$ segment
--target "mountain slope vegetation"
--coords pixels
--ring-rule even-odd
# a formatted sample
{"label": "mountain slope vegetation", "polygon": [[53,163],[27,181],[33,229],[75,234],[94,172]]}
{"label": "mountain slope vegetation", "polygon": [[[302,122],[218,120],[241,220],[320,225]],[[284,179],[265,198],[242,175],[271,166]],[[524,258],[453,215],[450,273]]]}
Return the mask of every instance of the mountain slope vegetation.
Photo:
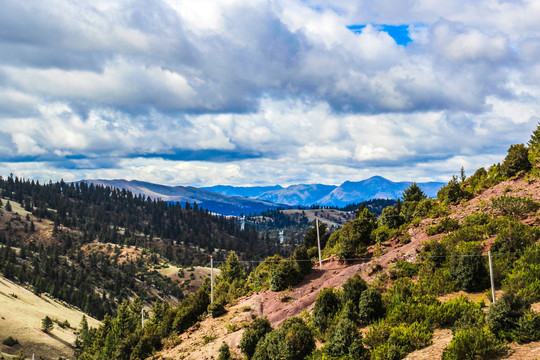
{"label": "mountain slope vegetation", "polygon": [[[463,171],[438,191],[437,198],[430,199],[417,184],[410,184],[404,191],[401,199],[377,217],[364,205],[359,206],[352,220],[330,235],[324,222],[318,228],[325,261],[320,269],[318,262],[316,229],[312,227],[290,257],[270,256],[251,269],[233,251],[216,262],[222,271],[215,279],[212,304],[211,285],[208,278],[198,290],[174,306],[161,298],[154,302],[143,327],[140,318],[145,300],[138,298],[120,303],[114,317],[106,316],[101,326],[82,330],[76,344],[76,356],[81,359],[108,358],[123,359],[164,358],[197,359],[205,358],[290,359],[399,359],[433,344],[434,334],[449,329],[452,337],[437,356],[443,359],[487,359],[508,357],[517,346],[540,341],[540,315],[530,305],[540,301],[538,258],[540,230],[540,180],[539,176],[540,126],[527,145],[512,146],[503,162],[477,171],[468,178]],[[491,299],[487,252],[492,254],[497,298]]]}

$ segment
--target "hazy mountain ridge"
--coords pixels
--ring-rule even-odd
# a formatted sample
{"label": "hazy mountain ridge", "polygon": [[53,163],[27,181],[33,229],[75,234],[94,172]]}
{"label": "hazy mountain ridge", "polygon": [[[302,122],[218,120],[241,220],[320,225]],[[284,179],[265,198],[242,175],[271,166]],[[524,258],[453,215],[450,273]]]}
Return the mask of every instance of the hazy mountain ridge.
{"label": "hazy mountain ridge", "polygon": [[239,196],[251,198],[256,198],[262,194],[272,191],[277,191],[283,189],[283,187],[279,185],[269,186],[248,186],[240,187],[242,186],[220,185],[208,187],[201,187],[200,189],[206,190],[214,192],[228,196]]}
{"label": "hazy mountain ridge", "polygon": [[270,209],[277,208],[279,205],[266,201],[238,196],[228,196],[215,192],[190,186],[174,186],[174,187],[133,180],[129,181],[120,179],[114,180],[91,179],[80,181],[97,185],[109,186],[128,190],[135,194],[140,194],[151,197],[153,199],[160,199],[167,202],[190,203],[196,203],[201,207],[210,211],[226,215],[234,215],[247,214],[253,212],[258,212]]}
{"label": "hazy mountain ridge", "polygon": [[[396,199],[400,197],[405,189],[406,189],[414,182],[394,182],[380,176],[375,176],[368,179],[356,182],[345,181],[345,182],[325,196],[319,199],[316,203],[320,205],[335,206],[344,206],[348,204],[361,202],[376,198],[383,199]],[[428,197],[435,197],[438,190],[446,183],[438,182],[428,182],[426,183],[417,183],[420,188],[425,192]]]}
{"label": "hazy mountain ridge", "polygon": [[297,185],[292,185],[284,189],[269,191],[264,193],[256,198],[269,201],[276,203],[284,204],[294,206],[296,205],[307,206],[318,203],[319,199],[335,189],[337,187],[333,185],[315,184],[301,184]]}
{"label": "hazy mountain ridge", "polygon": [[[409,181],[399,182],[394,182],[378,175],[358,182],[346,181],[339,186],[334,185],[314,184],[305,184],[291,185],[285,188],[267,191],[255,196],[257,199],[270,201],[279,204],[285,204],[291,206],[309,206],[314,204],[328,206],[337,206],[341,207],[353,203],[357,203],[373,199],[396,199],[400,197],[405,189],[410,186],[413,182]],[[428,197],[436,197],[438,190],[446,183],[440,182],[427,182],[423,183],[417,183],[422,189]],[[263,187],[239,187],[223,186],[228,192],[233,193],[230,189],[233,188],[235,193],[249,192],[249,189],[260,189]],[[213,186],[214,191],[221,192],[222,186]],[[256,190],[251,193],[256,195]]]}
{"label": "hazy mountain ridge", "polygon": [[[356,182],[346,181],[339,186],[320,184],[303,184],[291,185],[285,188],[279,185],[269,186],[240,187],[225,185],[198,188],[190,186],[168,186],[133,180],[110,180],[96,179],[82,180],[81,182],[91,183],[119,188],[128,190],[135,194],[141,194],[166,201],[183,203],[187,202],[192,203],[196,202],[200,206],[213,212],[228,215],[237,215],[254,213],[285,206],[308,206],[313,205],[336,206],[340,207],[353,203],[358,203],[372,199],[396,199],[400,197],[405,189],[410,186],[413,182],[394,182],[380,176],[375,176],[368,179]],[[441,182],[417,183],[429,197],[435,197],[438,190],[445,184]]]}

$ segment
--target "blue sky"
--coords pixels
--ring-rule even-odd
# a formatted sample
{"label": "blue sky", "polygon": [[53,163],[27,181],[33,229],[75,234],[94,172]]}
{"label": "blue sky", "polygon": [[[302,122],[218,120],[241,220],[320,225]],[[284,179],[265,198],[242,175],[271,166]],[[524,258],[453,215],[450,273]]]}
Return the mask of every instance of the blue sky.
{"label": "blue sky", "polygon": [[309,183],[339,184],[379,175],[395,180],[447,180],[463,166],[467,172],[502,161],[510,144],[527,142],[540,117],[540,3],[533,1],[436,2],[429,0],[336,1],[286,0],[114,1],[2,1],[0,19],[0,173],[42,180],[97,178],[127,178],[173,185],[209,186],[217,184],[250,185]]}

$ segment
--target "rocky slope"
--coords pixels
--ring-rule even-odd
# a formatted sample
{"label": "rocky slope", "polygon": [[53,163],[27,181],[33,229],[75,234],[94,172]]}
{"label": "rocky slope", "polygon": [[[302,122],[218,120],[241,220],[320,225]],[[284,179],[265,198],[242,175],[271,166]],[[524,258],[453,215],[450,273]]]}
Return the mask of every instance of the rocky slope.
{"label": "rocky slope", "polygon": [[[333,258],[325,260],[320,270],[317,263],[310,274],[299,284],[283,292],[262,291],[239,299],[237,304],[228,309],[228,314],[221,318],[214,319],[209,316],[182,335],[153,358],[158,359],[174,358],[183,359],[209,359],[217,357],[218,349],[224,341],[228,344],[232,352],[240,358],[241,354],[238,346],[245,326],[258,316],[267,316],[274,328],[290,317],[300,315],[304,311],[311,311],[319,291],[325,287],[340,287],[350,277],[358,273],[369,282],[380,272],[385,271],[397,260],[415,261],[423,243],[434,238],[441,238],[443,233],[432,236],[426,235],[426,228],[439,220],[435,219],[424,219],[418,227],[409,227],[410,242],[406,244],[391,242],[384,243],[381,249],[383,254],[379,256],[374,256],[375,248],[370,249],[370,259],[360,259],[354,263],[344,264]],[[491,198],[503,195],[528,197],[540,202],[540,182],[517,178],[500,183],[463,204],[452,207],[450,217],[460,220],[474,212],[480,211],[487,212],[491,211]],[[433,346],[409,355],[410,359],[440,358],[443,348],[451,341],[451,332],[440,330],[435,333]],[[515,359],[517,355],[539,348],[540,344],[532,343],[524,346],[514,345],[509,357]],[[528,224],[540,224],[536,217],[522,220]]]}

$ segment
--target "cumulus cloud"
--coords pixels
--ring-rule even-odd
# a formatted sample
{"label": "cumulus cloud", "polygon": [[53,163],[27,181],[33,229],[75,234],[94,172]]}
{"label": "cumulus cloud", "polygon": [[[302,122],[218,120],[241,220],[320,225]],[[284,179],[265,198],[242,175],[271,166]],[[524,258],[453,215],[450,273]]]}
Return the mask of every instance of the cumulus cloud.
{"label": "cumulus cloud", "polygon": [[[362,2],[312,0],[308,1],[229,0],[188,2],[161,0],[150,3],[133,0],[111,2],[21,2],[5,0],[0,18],[0,158],[8,172],[17,170],[38,177],[127,177],[165,182],[210,185],[218,182],[249,183],[339,182],[379,174],[395,179],[437,179],[450,176],[451,167],[487,165],[478,159],[501,159],[510,143],[525,142],[538,121],[540,65],[540,33],[535,15],[540,9],[536,1],[513,2],[492,0],[462,4],[424,0]],[[379,25],[407,25],[411,42],[403,46]]]}

